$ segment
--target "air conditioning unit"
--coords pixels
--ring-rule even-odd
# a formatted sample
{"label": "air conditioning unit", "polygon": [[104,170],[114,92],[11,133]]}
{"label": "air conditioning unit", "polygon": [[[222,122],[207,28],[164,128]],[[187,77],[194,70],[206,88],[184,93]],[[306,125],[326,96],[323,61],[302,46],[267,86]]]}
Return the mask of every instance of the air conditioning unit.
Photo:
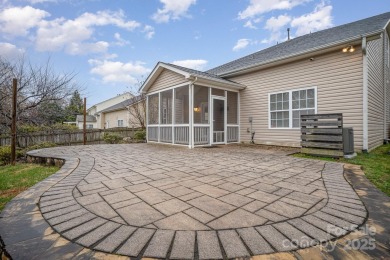
{"label": "air conditioning unit", "polygon": [[354,141],[353,128],[351,127],[346,127],[348,128],[343,128],[343,147],[344,155],[350,155],[354,154]]}

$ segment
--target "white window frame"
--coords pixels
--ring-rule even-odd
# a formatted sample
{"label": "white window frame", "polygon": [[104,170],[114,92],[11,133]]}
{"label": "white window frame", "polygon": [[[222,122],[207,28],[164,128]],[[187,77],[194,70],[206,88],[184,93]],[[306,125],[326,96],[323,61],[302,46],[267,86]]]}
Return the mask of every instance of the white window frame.
{"label": "white window frame", "polygon": [[[268,93],[268,129],[273,130],[284,130],[297,129],[301,129],[298,127],[293,127],[293,111],[296,110],[303,110],[301,109],[292,109],[292,92],[297,91],[303,90],[314,89],[314,109],[316,114],[317,112],[317,86],[311,86],[313,87],[308,87],[295,89],[287,90],[281,90],[276,92]],[[288,92],[289,94],[289,110],[288,108],[289,114],[289,127],[271,127],[271,112],[275,112],[276,111],[271,111],[271,95],[283,93],[287,93]]]}
{"label": "white window frame", "polygon": [[[117,122],[117,126],[120,127],[124,127],[124,120],[122,119],[118,119]],[[119,124],[120,120],[122,123],[122,125]]]}

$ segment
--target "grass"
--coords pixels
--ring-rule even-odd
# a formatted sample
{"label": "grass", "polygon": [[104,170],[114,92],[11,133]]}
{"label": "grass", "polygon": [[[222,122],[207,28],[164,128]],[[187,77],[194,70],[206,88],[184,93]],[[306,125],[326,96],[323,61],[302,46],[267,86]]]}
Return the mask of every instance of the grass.
{"label": "grass", "polygon": [[321,157],[303,154],[298,153],[292,156],[303,158],[319,159],[328,161],[332,161],[352,164],[361,165],[364,172],[367,178],[379,189],[385,193],[390,197],[390,143],[379,147],[369,153],[358,153],[356,157],[352,159],[348,159],[342,158],[338,159],[326,157]]}
{"label": "grass", "polygon": [[2,211],[6,204],[8,202],[18,194],[39,182],[59,170],[59,167],[49,166],[44,166],[35,164],[31,164],[19,163],[14,166],[8,165],[0,167],[0,211]]}

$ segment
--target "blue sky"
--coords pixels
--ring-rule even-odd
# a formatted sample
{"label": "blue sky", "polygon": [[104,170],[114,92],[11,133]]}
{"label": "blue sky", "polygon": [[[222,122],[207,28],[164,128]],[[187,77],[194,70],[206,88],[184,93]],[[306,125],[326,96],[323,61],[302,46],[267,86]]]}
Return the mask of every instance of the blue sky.
{"label": "blue sky", "polygon": [[88,99],[88,106],[134,88],[146,77],[159,60],[201,70],[206,70],[232,60],[273,45],[286,39],[286,28],[290,28],[293,37],[335,26],[390,11],[389,0],[337,0],[156,0],[19,0],[0,0],[0,55],[11,60],[16,59],[22,55],[27,57],[34,63],[43,63],[50,57],[55,70],[59,73],[66,72],[75,72],[77,81],[85,90],[83,94]]}

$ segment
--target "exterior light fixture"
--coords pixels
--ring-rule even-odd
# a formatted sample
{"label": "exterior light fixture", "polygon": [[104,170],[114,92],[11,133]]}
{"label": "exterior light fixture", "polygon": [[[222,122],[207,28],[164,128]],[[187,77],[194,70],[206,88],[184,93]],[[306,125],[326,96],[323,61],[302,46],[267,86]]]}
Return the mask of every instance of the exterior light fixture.
{"label": "exterior light fixture", "polygon": [[194,112],[200,112],[201,108],[200,110],[200,107],[194,107]]}
{"label": "exterior light fixture", "polygon": [[351,52],[351,53],[355,51],[355,49],[351,44],[350,46],[344,47],[342,50],[342,52],[346,53],[347,52]]}

